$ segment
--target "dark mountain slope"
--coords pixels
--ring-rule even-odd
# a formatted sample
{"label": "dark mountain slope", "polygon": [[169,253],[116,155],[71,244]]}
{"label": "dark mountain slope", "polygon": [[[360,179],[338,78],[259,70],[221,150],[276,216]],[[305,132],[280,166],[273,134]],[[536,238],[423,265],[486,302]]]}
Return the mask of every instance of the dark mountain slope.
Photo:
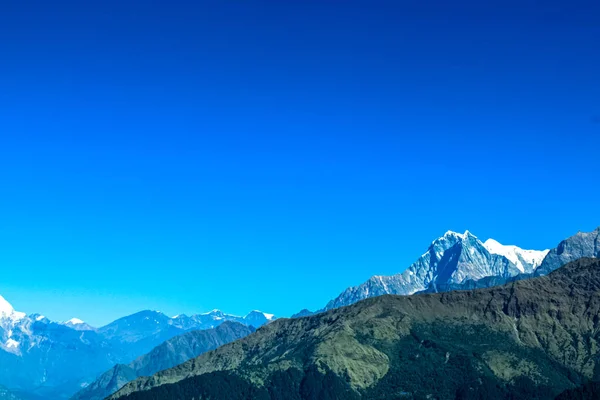
{"label": "dark mountain slope", "polygon": [[101,400],[120,389],[127,383],[141,376],[148,376],[165,369],[170,368],[198,356],[207,351],[215,349],[220,346],[248,335],[254,332],[254,328],[235,322],[226,321],[214,329],[193,331],[177,336],[168,340],[155,348],[147,354],[139,357],[128,365],[118,364],[100,376],[91,384],[73,396],[72,400]]}
{"label": "dark mountain slope", "polygon": [[[488,289],[408,296],[384,296],[368,299],[350,306],[309,317],[275,321],[249,336],[158,374],[131,382],[110,398],[114,399],[134,393],[132,399],[189,397],[223,399],[255,391],[255,398],[276,399],[344,398],[386,399],[407,398],[552,398],[565,390],[582,385],[589,379],[599,379],[598,357],[600,322],[600,259],[581,259],[545,276]],[[226,391],[211,393],[212,382],[217,383]]]}

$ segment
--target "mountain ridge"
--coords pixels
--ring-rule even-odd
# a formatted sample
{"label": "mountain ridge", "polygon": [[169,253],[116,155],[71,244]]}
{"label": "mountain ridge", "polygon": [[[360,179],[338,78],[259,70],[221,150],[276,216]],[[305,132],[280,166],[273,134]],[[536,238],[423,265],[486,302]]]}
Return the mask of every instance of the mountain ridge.
{"label": "mountain ridge", "polygon": [[49,398],[67,398],[95,379],[97,375],[117,364],[130,362],[171,338],[192,330],[209,329],[231,320],[246,325],[261,325],[274,319],[274,315],[254,311],[243,317],[234,316],[220,311],[194,315],[189,317],[183,315],[171,318],[160,312],[147,310],[123,317],[99,328],[95,328],[78,319],[61,322],[52,321],[41,314],[26,314],[15,310],[7,300],[0,296],[0,383],[21,393]]}
{"label": "mountain ridge", "polygon": [[226,321],[212,329],[190,331],[178,336],[171,338],[157,346],[148,353],[137,358],[128,364],[118,364],[100,375],[95,381],[71,397],[72,400],[101,400],[118,390],[127,383],[138,377],[151,375],[161,370],[175,366],[208,351],[254,332],[255,328],[233,321]]}
{"label": "mountain ridge", "polygon": [[[210,385],[219,386],[234,398],[247,399],[236,390],[255,391],[256,398],[273,399],[345,398],[386,399],[398,396],[475,398],[479,396],[501,398],[531,398],[534,392],[543,398],[552,398],[565,390],[574,388],[597,375],[599,361],[593,355],[600,339],[598,316],[600,312],[600,259],[585,258],[570,263],[548,275],[485,289],[405,296],[387,295],[366,299],[357,303],[312,316],[293,319],[281,319],[261,328],[251,335],[175,367],[146,378],[140,378],[126,385],[109,399],[127,398],[131,400],[170,398],[173,393],[211,393],[213,400],[226,397],[210,391]],[[329,387],[338,387],[337,397],[307,397],[305,391],[326,389],[317,382],[330,381]],[[282,386],[289,389],[289,396],[274,396]],[[307,379],[316,384],[306,388]]]}
{"label": "mountain ridge", "polygon": [[464,234],[448,231],[441,237],[434,240],[426,252],[414,263],[402,273],[389,276],[374,275],[362,284],[348,288],[335,298],[328,302],[324,309],[316,311],[315,313],[350,304],[365,298],[386,294],[396,294],[405,295],[423,292],[438,292],[448,290],[465,290],[489,287],[516,280],[545,275],[567,263],[582,257],[600,257],[600,226],[593,231],[586,233],[580,232],[560,242],[556,248],[545,250],[525,250],[513,245],[503,245],[492,238],[482,242],[467,230]]}

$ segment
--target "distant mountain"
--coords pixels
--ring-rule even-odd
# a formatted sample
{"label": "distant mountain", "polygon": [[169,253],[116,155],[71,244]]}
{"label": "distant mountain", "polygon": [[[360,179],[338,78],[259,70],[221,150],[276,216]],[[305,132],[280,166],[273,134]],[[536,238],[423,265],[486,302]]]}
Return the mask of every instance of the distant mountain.
{"label": "distant mountain", "polygon": [[583,257],[591,257],[596,258],[600,257],[600,227],[593,231],[588,233],[580,232],[560,242],[557,247],[547,252],[539,266],[529,273],[527,267],[524,273],[509,277],[492,276],[476,280],[472,279],[459,283],[448,283],[443,285],[431,286],[422,292],[433,293],[454,290],[470,290],[478,288],[484,288],[496,286],[519,280],[528,279],[534,276],[542,276],[547,274],[568,263]]}
{"label": "distant mountain", "polygon": [[97,329],[93,327],[81,320],[77,318],[73,318],[69,320],[62,323],[66,326],[79,331],[85,331],[89,330],[92,331]]}
{"label": "distant mountain", "polygon": [[[118,362],[124,358],[124,352],[111,344],[94,331],[79,331],[59,323],[55,323],[40,315],[26,316],[22,313],[12,312],[4,312],[0,319],[0,383],[10,389],[37,395],[47,398],[60,398],[79,389],[81,381],[92,378],[99,372]],[[5,311],[7,302],[0,296],[0,301]]]}
{"label": "distant mountain", "polygon": [[600,308],[600,259],[580,259],[547,275],[487,289],[407,296],[381,296],[309,317],[277,320],[248,336],[153,376],[140,378],[126,385],[108,399],[147,400],[153,399],[270,400],[347,399],[391,400],[397,399],[551,399],[566,390],[582,386],[590,379],[597,379],[600,361],[596,354],[600,344],[599,322]]}
{"label": "distant mountain", "polygon": [[289,318],[297,318],[309,316],[316,314],[312,311],[307,309],[304,309],[299,312],[295,314],[294,314]]}
{"label": "distant mountain", "polygon": [[580,232],[559,243],[555,249],[552,249],[544,259],[540,266],[535,272],[536,276],[545,275],[570,262],[583,257],[600,257],[600,226],[593,231],[586,233]]}
{"label": "distant mountain", "polygon": [[366,298],[387,294],[410,295],[438,285],[459,284],[471,280],[477,280],[492,276],[506,278],[518,275],[523,271],[533,271],[547,251],[541,251],[523,250],[515,246],[503,246],[495,241],[488,241],[486,245],[468,231],[463,234],[449,231],[441,237],[433,241],[426,252],[406,270],[402,273],[390,276],[374,276],[361,285],[347,289],[325,306],[326,310],[348,305]]}
{"label": "distant mountain", "polygon": [[203,353],[214,349],[222,345],[244,337],[253,332],[255,328],[236,322],[226,321],[215,328],[188,332],[170,339],[155,348],[147,354],[139,357],[127,365],[118,364],[100,376],[93,382],[72,397],[73,400],[101,400],[118,390],[127,383],[141,376],[148,376],[162,370],[170,368],[198,356]]}
{"label": "distant mountain", "polygon": [[530,273],[536,270],[540,265],[550,250],[545,250],[541,251],[537,250],[525,250],[513,245],[503,245],[491,238],[482,244],[492,254],[500,255],[505,257],[513,263],[518,268],[521,273]]}
{"label": "distant mountain", "polygon": [[128,363],[169,339],[189,331],[216,327],[226,321],[235,321],[245,325],[259,326],[274,319],[273,315],[254,311],[243,317],[233,316],[217,310],[189,317],[182,315],[171,318],[162,313],[154,311],[143,311],[117,320],[103,327],[97,329],[76,318],[60,323],[54,322],[39,314],[28,315],[17,311],[0,295],[0,384],[21,395],[36,396],[55,399],[70,397],[84,386],[94,381],[99,374],[115,365]]}
{"label": "distant mountain", "polygon": [[149,351],[157,345],[169,339],[186,331],[208,329],[214,328],[227,321],[232,321],[257,328],[275,319],[274,315],[255,310],[243,317],[228,314],[216,309],[209,312],[190,316],[182,314],[170,317],[158,311],[143,311],[117,320],[103,327],[98,329],[98,333],[118,347],[124,347],[128,355],[134,358]]}

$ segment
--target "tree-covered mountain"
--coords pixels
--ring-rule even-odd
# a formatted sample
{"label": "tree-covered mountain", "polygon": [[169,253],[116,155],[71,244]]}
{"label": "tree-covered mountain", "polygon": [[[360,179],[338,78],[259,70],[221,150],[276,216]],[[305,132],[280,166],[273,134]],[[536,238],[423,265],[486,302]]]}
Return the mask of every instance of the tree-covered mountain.
{"label": "tree-covered mountain", "polygon": [[98,377],[95,381],[74,395],[72,400],[101,400],[118,390],[127,383],[141,376],[148,376],[162,370],[170,368],[225,344],[246,336],[255,331],[253,327],[244,325],[238,322],[226,321],[215,328],[188,332],[170,339],[156,347],[146,354],[137,358],[129,364],[118,364]]}
{"label": "tree-covered mountain", "polygon": [[494,398],[517,399],[550,399],[567,390],[582,386],[589,380],[600,380],[600,360],[598,353],[600,334],[600,259],[579,259],[545,276],[514,282],[503,286],[478,290],[404,296],[380,296],[309,317],[278,320],[261,328],[253,334],[151,377],[139,378],[125,386],[109,399],[127,398],[131,400],[191,398],[202,399],[287,399],[291,400],[324,399],[475,399]]}

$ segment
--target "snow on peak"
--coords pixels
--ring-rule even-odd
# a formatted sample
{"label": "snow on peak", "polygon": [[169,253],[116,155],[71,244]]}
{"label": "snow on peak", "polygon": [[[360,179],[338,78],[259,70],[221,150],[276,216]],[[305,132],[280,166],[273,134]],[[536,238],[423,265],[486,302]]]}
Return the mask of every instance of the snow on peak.
{"label": "snow on peak", "polygon": [[463,240],[470,236],[472,237],[476,237],[476,236],[472,234],[469,230],[465,230],[464,234],[463,232],[462,234],[454,231],[448,230],[443,236],[442,238],[446,238],[452,236],[458,238],[463,239]]}
{"label": "snow on peak", "polygon": [[6,301],[1,295],[0,298],[0,315],[9,315],[13,313],[14,311],[14,309],[11,304]]}
{"label": "snow on peak", "polygon": [[461,234],[457,232],[449,230],[444,234],[444,237],[452,236],[459,237],[463,237],[463,234]]}
{"label": "snow on peak", "polygon": [[250,315],[255,314],[259,314],[263,315],[266,319],[270,321],[271,320],[274,318],[274,314],[271,314],[265,313],[259,310],[252,310],[251,312],[247,314],[244,318],[248,318]]}
{"label": "snow on peak", "polygon": [[222,313],[222,311],[218,309],[214,309],[208,312],[202,313],[199,315],[205,315],[218,314]]}
{"label": "snow on peak", "polygon": [[73,318],[65,322],[65,324],[75,325],[84,324],[84,321],[81,320],[77,318]]}
{"label": "snow on peak", "polygon": [[267,319],[268,320],[273,320],[274,318],[274,314],[264,313],[263,314]]}
{"label": "snow on peak", "polygon": [[8,318],[14,321],[22,320],[27,314],[20,312],[16,312],[10,303],[0,296],[0,318]]}
{"label": "snow on peak", "polygon": [[540,265],[542,261],[549,251],[550,250],[525,250],[513,245],[503,245],[497,241],[491,238],[484,242],[484,246],[490,253],[503,256],[516,265],[521,272],[525,272],[526,269],[523,261],[531,265],[534,270]]}

